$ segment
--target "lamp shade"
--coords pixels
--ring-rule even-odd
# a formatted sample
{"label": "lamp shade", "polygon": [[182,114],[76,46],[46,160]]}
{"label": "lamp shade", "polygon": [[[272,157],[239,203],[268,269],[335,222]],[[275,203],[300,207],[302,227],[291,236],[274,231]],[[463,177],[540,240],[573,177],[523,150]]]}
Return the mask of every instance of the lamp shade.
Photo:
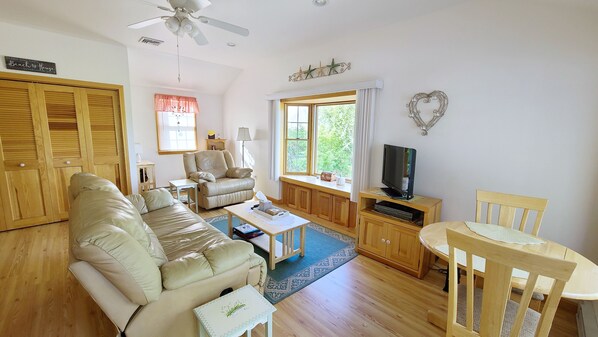
{"label": "lamp shade", "polygon": [[135,143],[135,150],[136,154],[143,154],[143,150],[142,145],[141,143]]}
{"label": "lamp shade", "polygon": [[245,127],[239,127],[238,132],[237,141],[251,141],[250,133],[249,132],[249,128]]}

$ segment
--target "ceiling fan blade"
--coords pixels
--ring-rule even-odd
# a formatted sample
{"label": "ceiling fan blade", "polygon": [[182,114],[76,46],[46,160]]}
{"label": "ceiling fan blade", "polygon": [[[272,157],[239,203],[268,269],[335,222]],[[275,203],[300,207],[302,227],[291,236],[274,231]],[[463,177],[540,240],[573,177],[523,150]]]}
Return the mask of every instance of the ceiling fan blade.
{"label": "ceiling fan blade", "polygon": [[203,16],[200,16],[195,19],[197,19],[203,23],[235,33],[244,36],[248,36],[249,34],[249,30],[245,28],[231,24],[226,22],[211,18]]}
{"label": "ceiling fan blade", "polygon": [[175,11],[173,9],[162,6],[158,6],[156,7],[162,10],[174,13]]}
{"label": "ceiling fan blade", "polygon": [[207,45],[208,43],[208,41],[204,34],[198,29],[200,28],[195,27],[195,29],[191,32],[189,33],[189,37],[190,36],[195,40],[196,44],[200,45]]}
{"label": "ceiling fan blade", "polygon": [[166,16],[161,16],[159,17],[153,18],[145,20],[132,24],[128,25],[128,27],[134,29],[138,29],[146,27],[163,21],[165,18],[169,18]]}

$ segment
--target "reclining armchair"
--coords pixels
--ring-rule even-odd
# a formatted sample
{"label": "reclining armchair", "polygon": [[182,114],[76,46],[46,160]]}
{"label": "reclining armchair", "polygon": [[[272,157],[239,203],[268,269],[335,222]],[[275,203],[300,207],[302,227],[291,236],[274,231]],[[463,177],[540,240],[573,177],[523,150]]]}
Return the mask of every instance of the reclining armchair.
{"label": "reclining armchair", "polygon": [[241,202],[252,199],[254,195],[253,189],[255,185],[255,180],[251,177],[252,169],[235,167],[234,161],[229,151],[209,150],[192,153],[187,153],[183,154],[184,166],[186,172],[187,178],[198,182],[198,205],[205,209],[211,209]]}

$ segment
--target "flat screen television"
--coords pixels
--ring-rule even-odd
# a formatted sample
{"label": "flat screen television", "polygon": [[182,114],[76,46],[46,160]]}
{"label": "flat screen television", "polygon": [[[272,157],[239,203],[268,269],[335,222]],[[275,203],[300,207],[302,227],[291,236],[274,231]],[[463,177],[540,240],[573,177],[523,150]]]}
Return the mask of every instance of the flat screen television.
{"label": "flat screen television", "polygon": [[409,199],[413,198],[414,177],[415,169],[416,153],[415,149],[396,146],[385,144],[384,147],[383,164],[382,183],[388,187],[381,189],[392,198],[401,199]]}

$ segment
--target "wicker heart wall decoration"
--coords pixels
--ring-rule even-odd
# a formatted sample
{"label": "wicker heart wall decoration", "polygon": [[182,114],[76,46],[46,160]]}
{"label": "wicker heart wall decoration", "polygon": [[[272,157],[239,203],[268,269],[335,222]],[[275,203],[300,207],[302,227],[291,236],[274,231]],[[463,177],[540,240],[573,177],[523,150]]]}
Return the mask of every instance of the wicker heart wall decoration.
{"label": "wicker heart wall decoration", "polygon": [[[426,136],[428,132],[438,121],[445,114],[448,104],[448,97],[443,91],[434,91],[428,94],[426,93],[419,93],[415,95],[407,106],[409,109],[409,117],[413,119],[418,127],[420,128],[422,136]],[[438,101],[439,105],[437,109],[433,110],[433,116],[429,121],[425,122],[421,117],[421,113],[418,108],[418,104],[421,100],[425,103],[429,103],[433,100]]]}

